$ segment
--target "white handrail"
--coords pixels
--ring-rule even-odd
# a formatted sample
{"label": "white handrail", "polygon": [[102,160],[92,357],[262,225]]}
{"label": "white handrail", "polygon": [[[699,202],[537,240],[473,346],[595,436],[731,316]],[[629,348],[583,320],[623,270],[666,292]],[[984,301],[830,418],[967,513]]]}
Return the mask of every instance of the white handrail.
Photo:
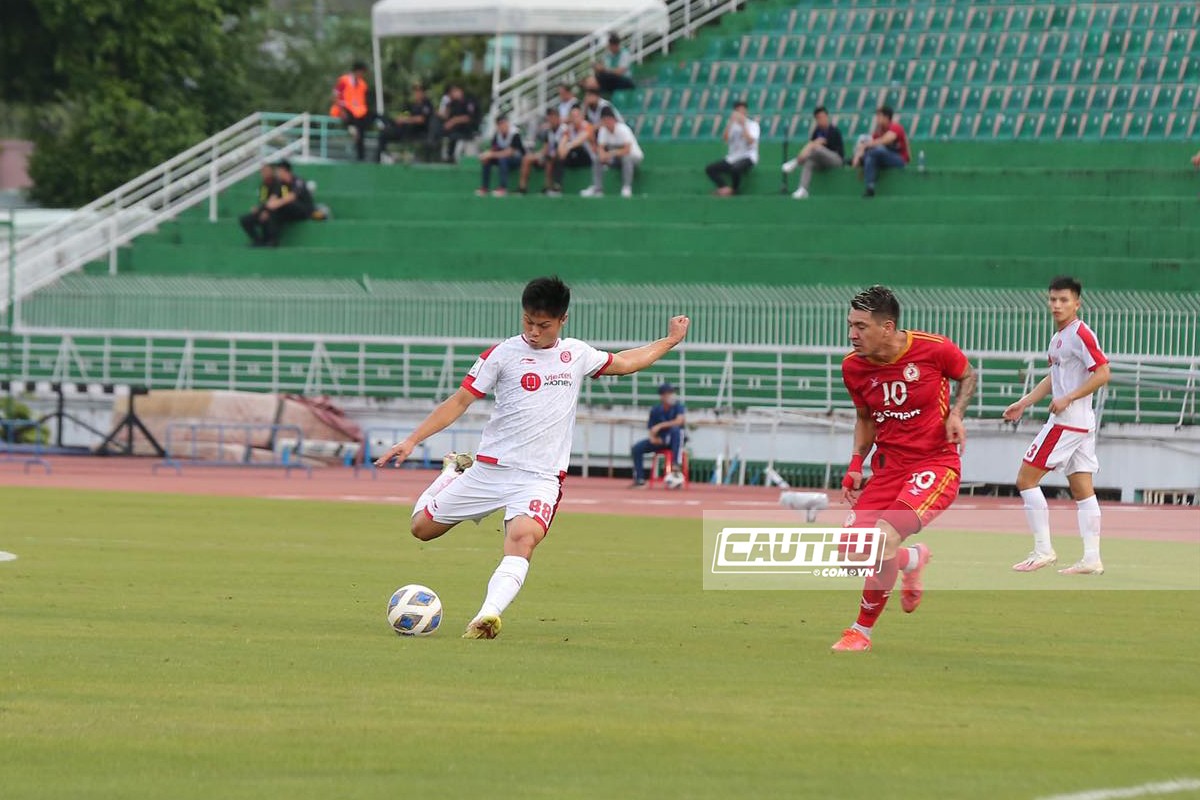
{"label": "white handrail", "polygon": [[[208,200],[210,220],[216,221],[217,197],[221,191],[253,173],[264,160],[308,153],[311,128],[308,113],[295,115],[269,128],[264,114],[254,113],[177,155],[16,244],[15,301],[14,317],[19,324],[20,301],[36,290],[61,277],[107,255],[110,272],[116,272],[118,248],[195,205]],[[7,307],[9,292],[7,270],[0,274],[0,309]],[[7,257],[7,246],[0,250],[0,257]]]}
{"label": "white handrail", "polygon": [[667,54],[671,43],[680,38],[690,38],[698,28],[745,5],[746,0],[668,0],[665,21],[661,9],[637,9],[614,19],[611,23],[494,85],[491,117],[505,112],[521,126],[533,120],[550,104],[552,89],[559,83],[574,83],[589,72],[609,34],[616,32],[639,64],[653,49]]}

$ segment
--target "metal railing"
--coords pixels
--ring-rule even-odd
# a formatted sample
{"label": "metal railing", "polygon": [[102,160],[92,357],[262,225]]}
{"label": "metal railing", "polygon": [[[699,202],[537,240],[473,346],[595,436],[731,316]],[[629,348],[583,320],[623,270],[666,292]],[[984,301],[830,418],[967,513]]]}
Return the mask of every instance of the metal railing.
{"label": "metal railing", "polygon": [[[131,331],[104,333],[42,330],[20,332],[11,366],[0,357],[0,371],[26,382],[131,383],[155,389],[232,390],[384,398],[435,403],[453,392],[477,356],[495,339],[302,336]],[[755,345],[689,344],[673,352],[649,370],[630,376],[586,381],[580,402],[595,407],[649,406],[657,400],[656,387],[665,380],[679,385],[682,397],[694,408],[730,412],[758,408],[826,413],[853,408],[840,379],[844,348]],[[1200,373],[1200,355],[1185,357],[1112,356],[1115,379],[1100,400],[1104,422],[1154,423],[1180,426],[1200,424],[1196,398]],[[979,390],[970,410],[973,416],[995,419],[1046,372],[1043,353],[967,350],[980,376]],[[613,351],[630,345],[624,340],[595,343]]]}
{"label": "metal railing", "polygon": [[550,103],[557,85],[563,82],[574,84],[587,75],[603,51],[610,33],[617,33],[638,64],[653,52],[667,53],[671,43],[680,38],[690,38],[698,28],[745,5],[746,0],[670,0],[667,4],[665,21],[661,8],[639,9],[620,16],[604,27],[494,85],[491,111],[492,117],[505,112],[521,126],[538,117]]}
{"label": "metal railing", "polygon": [[[277,124],[264,127],[264,114],[254,113],[50,225],[16,242],[14,286],[10,288],[7,270],[0,275],[0,308],[6,308],[11,295],[17,304],[14,312],[19,323],[20,301],[38,289],[92,261],[107,257],[111,274],[116,272],[118,248],[185,210],[208,200],[210,220],[216,221],[219,192],[254,173],[264,159],[309,155],[310,117],[307,113],[292,115]],[[0,247],[0,264],[8,258],[8,246]]]}

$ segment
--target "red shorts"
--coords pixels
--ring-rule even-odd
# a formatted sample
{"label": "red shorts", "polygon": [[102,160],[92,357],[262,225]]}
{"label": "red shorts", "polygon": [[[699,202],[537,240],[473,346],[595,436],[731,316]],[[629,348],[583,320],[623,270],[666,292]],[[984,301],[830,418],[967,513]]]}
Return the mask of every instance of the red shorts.
{"label": "red shorts", "polygon": [[902,513],[907,509],[914,514],[919,528],[906,531],[897,526],[901,535],[909,535],[924,527],[950,506],[957,496],[960,480],[959,471],[947,466],[934,466],[897,469],[876,473],[871,477],[845,523],[845,527],[872,527],[891,510]]}

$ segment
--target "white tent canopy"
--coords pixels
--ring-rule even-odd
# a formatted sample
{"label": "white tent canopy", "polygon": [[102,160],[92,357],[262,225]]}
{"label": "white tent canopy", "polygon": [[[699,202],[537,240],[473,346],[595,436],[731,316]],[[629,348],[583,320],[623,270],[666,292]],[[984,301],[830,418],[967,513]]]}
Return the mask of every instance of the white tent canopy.
{"label": "white tent canopy", "polygon": [[[372,6],[372,30],[377,106],[383,108],[380,47],[380,39],[395,37],[447,35],[539,36],[566,34],[583,36],[604,30],[611,23],[639,12],[658,13],[666,27],[667,11],[664,0],[499,0],[380,0]],[[499,58],[495,60],[498,79]]]}

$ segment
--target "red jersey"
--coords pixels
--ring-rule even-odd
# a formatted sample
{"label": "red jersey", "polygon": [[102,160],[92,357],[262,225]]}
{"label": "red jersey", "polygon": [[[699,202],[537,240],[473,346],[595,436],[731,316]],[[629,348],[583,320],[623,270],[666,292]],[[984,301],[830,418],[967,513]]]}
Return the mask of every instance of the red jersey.
{"label": "red jersey", "polygon": [[889,147],[897,152],[906,164],[910,162],[910,150],[906,132],[903,126],[899,122],[892,121],[885,125],[878,127],[873,135],[877,138],[889,132],[895,133],[896,139]]}
{"label": "red jersey", "polygon": [[874,471],[902,469],[917,465],[932,466],[939,465],[962,471],[958,447],[946,441],[945,421],[950,409],[950,380],[961,379],[968,367],[968,359],[953,342],[943,336],[916,331],[907,331],[907,343],[895,360],[888,364],[876,364],[854,353],[847,355],[842,364],[843,381],[856,407],[869,411],[876,424],[876,452],[872,460]]}

